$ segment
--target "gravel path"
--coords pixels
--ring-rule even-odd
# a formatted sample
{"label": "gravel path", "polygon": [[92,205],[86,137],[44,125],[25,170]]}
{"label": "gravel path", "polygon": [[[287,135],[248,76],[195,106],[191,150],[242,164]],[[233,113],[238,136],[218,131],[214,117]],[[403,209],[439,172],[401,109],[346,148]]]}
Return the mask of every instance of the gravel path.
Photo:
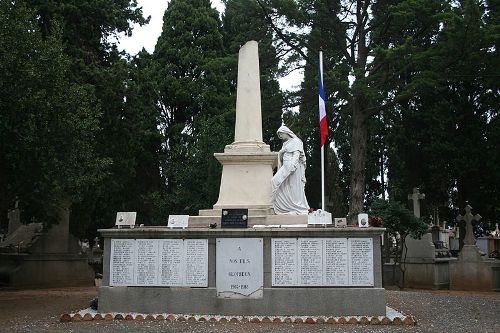
{"label": "gravel path", "polygon": [[380,326],[309,324],[258,324],[170,322],[166,321],[100,321],[59,323],[60,314],[88,307],[89,302],[96,294],[95,288],[67,288],[62,289],[15,291],[0,290],[0,333],[35,332],[57,333],[68,332],[80,333],[86,332],[107,333],[130,332],[177,332],[281,332],[285,333],[306,332],[445,332],[500,333],[500,293],[490,293],[412,290],[406,291],[386,290],[387,304],[405,314],[413,314],[418,322],[417,326]]}

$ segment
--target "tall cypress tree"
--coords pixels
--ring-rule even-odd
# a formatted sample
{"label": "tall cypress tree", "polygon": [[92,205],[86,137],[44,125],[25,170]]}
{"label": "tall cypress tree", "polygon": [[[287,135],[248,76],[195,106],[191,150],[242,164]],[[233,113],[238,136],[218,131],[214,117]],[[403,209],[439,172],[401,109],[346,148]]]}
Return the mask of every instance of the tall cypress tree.
{"label": "tall cypress tree", "polygon": [[157,104],[163,138],[162,147],[164,156],[161,167],[167,188],[164,208],[170,212],[179,212],[194,214],[198,209],[208,208],[216,202],[220,178],[220,168],[212,153],[223,151],[224,145],[231,142],[234,113],[231,109],[229,87],[225,75],[226,63],[218,11],[211,7],[210,0],[171,0],[164,16],[163,31],[158,41],[153,55],[157,93]]}

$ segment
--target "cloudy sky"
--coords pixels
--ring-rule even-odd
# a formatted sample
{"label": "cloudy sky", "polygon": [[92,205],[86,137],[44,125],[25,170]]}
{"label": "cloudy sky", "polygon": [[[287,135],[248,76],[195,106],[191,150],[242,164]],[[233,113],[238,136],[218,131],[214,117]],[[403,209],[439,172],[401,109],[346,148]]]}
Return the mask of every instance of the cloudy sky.
{"label": "cloudy sky", "polygon": [[[123,35],[119,38],[119,49],[124,50],[133,55],[137,54],[144,47],[149,53],[153,53],[156,42],[162,31],[163,19],[163,14],[167,7],[169,0],[138,0],[138,4],[143,8],[143,13],[145,17],[151,16],[150,23],[144,26],[135,25],[132,36],[130,38]],[[302,78],[302,74],[296,71],[279,80],[281,88],[287,90],[297,90]],[[220,13],[224,11],[224,6],[221,0],[211,0],[212,4]]]}
{"label": "cloudy sky", "polygon": [[[149,24],[142,27],[138,25],[134,25],[133,35],[130,37],[122,36],[119,40],[119,48],[126,51],[131,54],[137,54],[144,47],[149,53],[153,53],[156,42],[162,31],[163,17],[164,11],[166,10],[169,0],[138,0],[138,5],[143,8],[143,13],[145,17],[152,16]],[[224,11],[224,6],[220,0],[211,0],[213,6],[220,12]]]}

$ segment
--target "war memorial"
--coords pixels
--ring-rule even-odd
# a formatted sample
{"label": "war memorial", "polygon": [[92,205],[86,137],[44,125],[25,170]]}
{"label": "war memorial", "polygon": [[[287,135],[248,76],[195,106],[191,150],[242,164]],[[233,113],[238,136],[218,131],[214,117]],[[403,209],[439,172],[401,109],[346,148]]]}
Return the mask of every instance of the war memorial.
{"label": "war memorial", "polygon": [[[218,200],[211,209],[201,210],[198,216],[177,217],[185,221],[176,228],[164,226],[102,229],[98,230],[104,239],[104,272],[102,285],[99,289],[99,312],[175,313],[235,315],[251,315],[386,316],[385,292],[382,283],[380,240],[383,228],[349,226],[340,228],[329,225],[314,227],[308,224],[307,201],[303,193],[303,165],[305,158],[302,142],[284,125],[276,133],[283,141],[283,147],[279,153],[271,152],[269,146],[262,141],[262,131],[258,44],[252,40],[242,47],[239,54],[235,134],[234,142],[226,146],[223,153],[214,154],[223,167]],[[127,221],[129,215],[125,214],[117,220]],[[277,167],[277,171],[273,177],[273,169]]]}

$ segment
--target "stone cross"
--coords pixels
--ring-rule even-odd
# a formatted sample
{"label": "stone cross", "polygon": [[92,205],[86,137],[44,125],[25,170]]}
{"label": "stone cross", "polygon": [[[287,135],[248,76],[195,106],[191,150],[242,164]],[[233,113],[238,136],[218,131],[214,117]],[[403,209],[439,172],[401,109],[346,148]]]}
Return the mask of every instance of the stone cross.
{"label": "stone cross", "polygon": [[456,217],[457,221],[465,221],[466,225],[466,229],[464,241],[464,245],[474,245],[476,242],[476,240],[473,233],[473,228],[472,221],[478,221],[482,218],[479,214],[473,215],[471,213],[472,208],[469,204],[465,208],[466,213],[465,216],[459,215]]}
{"label": "stone cross", "polygon": [[413,210],[415,217],[420,218],[420,204],[419,200],[421,199],[425,199],[425,194],[421,194],[420,195],[419,190],[416,186],[414,189],[413,187],[413,193],[408,195],[408,199],[413,201]]}

